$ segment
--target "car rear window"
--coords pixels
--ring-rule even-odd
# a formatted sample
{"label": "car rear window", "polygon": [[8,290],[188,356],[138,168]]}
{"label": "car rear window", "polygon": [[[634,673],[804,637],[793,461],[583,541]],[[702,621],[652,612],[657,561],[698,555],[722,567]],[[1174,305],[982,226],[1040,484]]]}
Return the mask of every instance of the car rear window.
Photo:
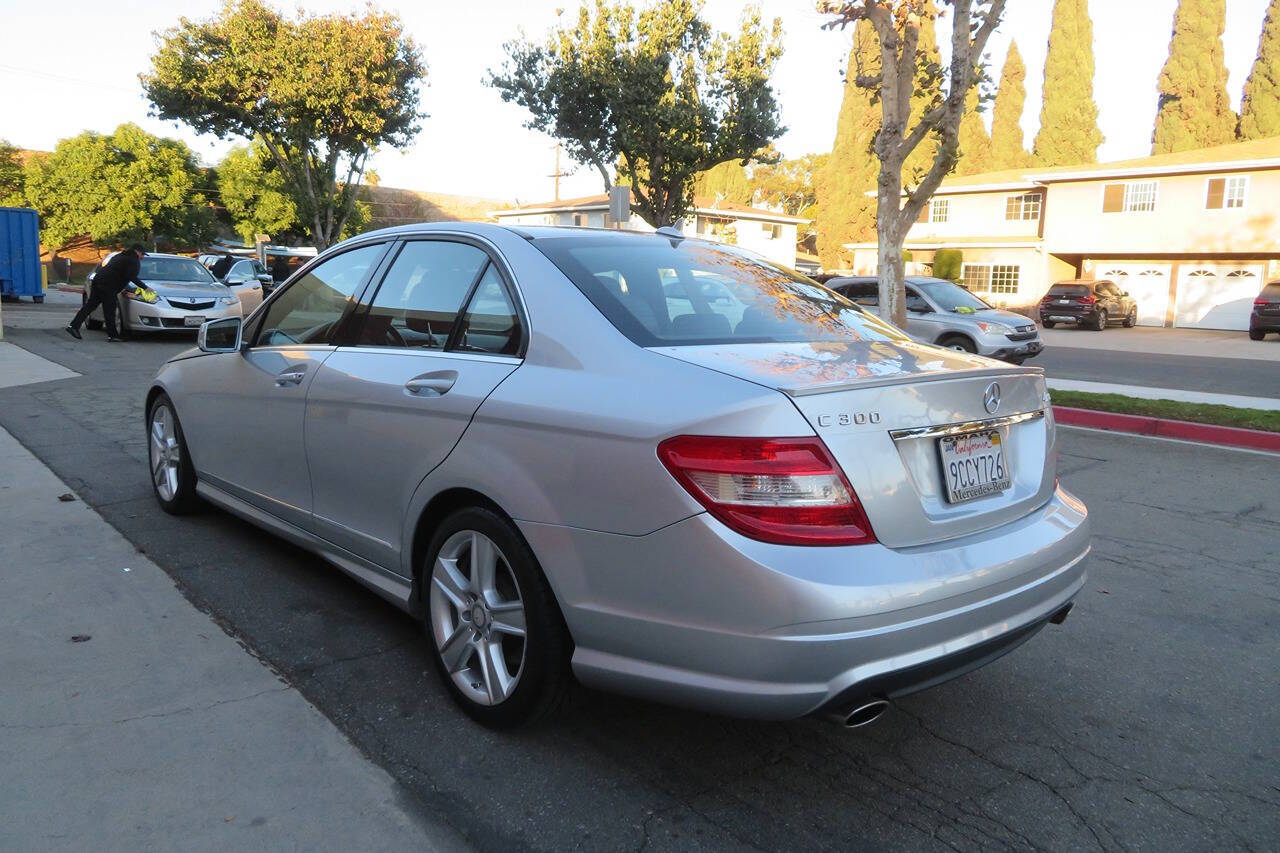
{"label": "car rear window", "polygon": [[695,240],[645,235],[604,233],[541,238],[533,242],[625,336],[641,346],[669,346],[748,342],[827,342],[861,340],[908,340],[901,331],[857,307],[852,301],[793,271],[745,250]]}
{"label": "car rear window", "polygon": [[1280,282],[1273,282],[1267,284],[1262,288],[1261,295],[1274,299],[1275,298],[1280,298]]}
{"label": "car rear window", "polygon": [[1064,284],[1060,283],[1052,285],[1049,291],[1049,295],[1075,297],[1087,295],[1091,292],[1088,285],[1080,284]]}

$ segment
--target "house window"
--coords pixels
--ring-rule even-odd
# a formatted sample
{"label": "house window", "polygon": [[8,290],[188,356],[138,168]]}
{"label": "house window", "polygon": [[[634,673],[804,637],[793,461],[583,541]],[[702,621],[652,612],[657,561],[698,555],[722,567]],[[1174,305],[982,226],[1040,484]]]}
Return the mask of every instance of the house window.
{"label": "house window", "polygon": [[1030,193],[1022,195],[1008,197],[1006,201],[1006,220],[1039,220],[1041,211],[1041,197],[1039,193]]}
{"label": "house window", "polygon": [[1244,208],[1248,181],[1247,176],[1232,176],[1224,178],[1210,178],[1207,183],[1207,198],[1206,209]]}
{"label": "house window", "polygon": [[963,284],[969,290],[979,292],[1017,294],[1020,275],[1020,267],[1016,265],[965,264],[963,270]]}
{"label": "house window", "polygon": [[580,213],[575,213],[573,216],[573,226],[583,226],[587,224],[585,215]]}
{"label": "house window", "polygon": [[1155,210],[1157,181],[1136,181],[1136,182],[1105,184],[1103,195],[1103,212],[1151,212]]}
{"label": "house window", "polygon": [[780,239],[782,235],[782,226],[777,223],[762,223],[762,229],[766,238],[769,239]]}
{"label": "house window", "polygon": [[929,207],[929,222],[934,223],[946,223],[949,219],[949,199],[945,198],[939,199],[931,199]]}

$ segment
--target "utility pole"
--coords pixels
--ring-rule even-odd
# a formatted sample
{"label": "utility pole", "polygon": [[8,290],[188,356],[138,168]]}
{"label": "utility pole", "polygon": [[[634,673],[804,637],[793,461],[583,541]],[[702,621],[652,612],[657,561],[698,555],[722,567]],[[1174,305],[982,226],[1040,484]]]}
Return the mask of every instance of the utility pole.
{"label": "utility pole", "polygon": [[560,178],[563,176],[569,176],[573,172],[566,172],[561,170],[560,162],[562,147],[561,143],[557,142],[555,146],[555,165],[553,174],[548,177],[554,177],[554,201],[560,201]]}

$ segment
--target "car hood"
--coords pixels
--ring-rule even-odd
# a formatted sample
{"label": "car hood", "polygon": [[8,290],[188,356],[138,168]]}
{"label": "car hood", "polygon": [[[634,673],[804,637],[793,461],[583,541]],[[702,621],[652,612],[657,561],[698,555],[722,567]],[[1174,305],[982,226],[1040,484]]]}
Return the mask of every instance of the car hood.
{"label": "car hood", "polygon": [[796,396],[855,387],[950,378],[960,373],[971,375],[982,373],[1040,372],[1034,369],[1021,369],[984,357],[912,341],[862,340],[843,342],[725,344],[652,348],[655,352],[763,385]]}
{"label": "car hood", "polygon": [[211,299],[231,295],[230,291],[224,284],[213,282],[206,283],[192,282],[183,282],[152,280],[144,280],[148,287],[164,297]]}

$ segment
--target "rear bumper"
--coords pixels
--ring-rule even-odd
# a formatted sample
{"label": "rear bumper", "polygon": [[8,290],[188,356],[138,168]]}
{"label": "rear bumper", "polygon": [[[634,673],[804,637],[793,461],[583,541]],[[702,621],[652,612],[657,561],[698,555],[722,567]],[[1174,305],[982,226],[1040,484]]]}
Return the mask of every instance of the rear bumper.
{"label": "rear bumper", "polygon": [[671,703],[746,717],[785,719],[837,708],[867,695],[905,695],[977,667],[1021,643],[1073,600],[1084,583],[1090,529],[1084,506],[1060,489],[1047,504],[1024,518],[992,530],[937,545],[892,549],[877,545],[830,548],[805,548],[770,545],[740,537],[704,513],[640,538],[528,523],[520,524],[556,591],[575,642],[574,671],[585,684]]}
{"label": "rear bumper", "polygon": [[1255,312],[1250,315],[1250,331],[1275,332],[1280,332],[1280,314],[1270,315],[1263,315]]}

